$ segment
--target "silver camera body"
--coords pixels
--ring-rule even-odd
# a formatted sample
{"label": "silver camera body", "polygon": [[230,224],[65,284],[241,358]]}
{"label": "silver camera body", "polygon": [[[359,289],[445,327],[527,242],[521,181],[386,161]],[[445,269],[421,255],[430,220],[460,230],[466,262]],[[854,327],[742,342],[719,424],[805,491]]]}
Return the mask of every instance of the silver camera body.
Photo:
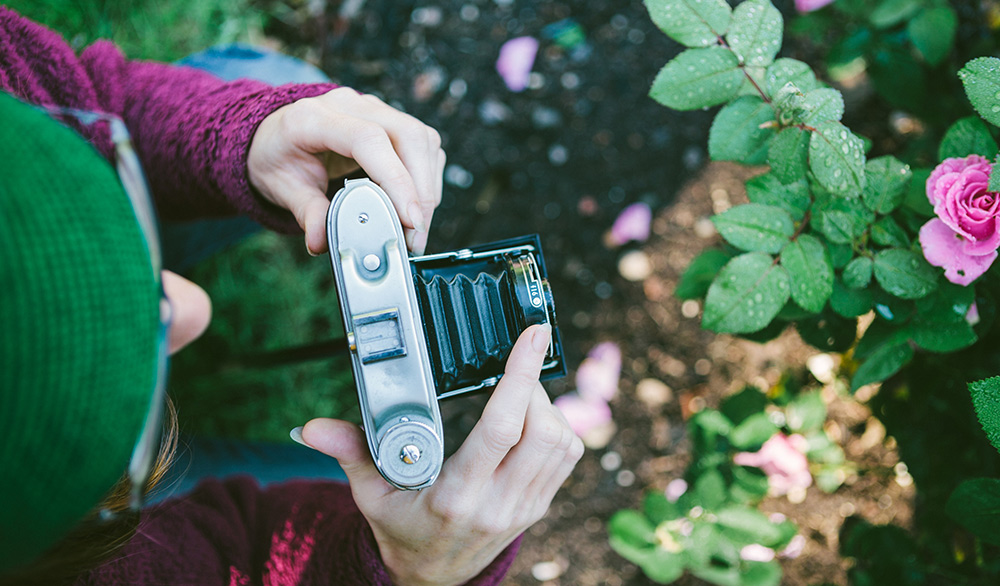
{"label": "silver camera body", "polygon": [[400,489],[417,490],[431,485],[439,475],[444,458],[442,419],[437,400],[496,385],[502,375],[506,358],[519,333],[531,325],[548,322],[554,330],[541,378],[546,379],[565,375],[562,347],[538,236],[529,236],[463,250],[409,258],[401,226],[391,200],[379,186],[367,179],[348,180],[334,198],[328,214],[327,229],[331,260],[361,408],[362,424],[375,465],[388,483]]}

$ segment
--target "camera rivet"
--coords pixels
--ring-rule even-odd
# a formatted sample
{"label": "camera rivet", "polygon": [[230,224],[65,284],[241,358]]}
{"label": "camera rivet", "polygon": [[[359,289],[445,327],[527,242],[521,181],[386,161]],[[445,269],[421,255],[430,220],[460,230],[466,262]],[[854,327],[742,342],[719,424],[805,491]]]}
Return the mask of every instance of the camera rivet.
{"label": "camera rivet", "polygon": [[381,263],[379,257],[374,254],[367,254],[363,259],[363,266],[369,271],[375,271],[379,268]]}
{"label": "camera rivet", "polygon": [[359,223],[364,224],[368,222],[369,218],[368,214],[366,213],[361,213],[358,217],[358,219]]}
{"label": "camera rivet", "polygon": [[400,454],[400,459],[407,464],[414,464],[421,458],[421,451],[414,445],[410,444],[403,447]]}

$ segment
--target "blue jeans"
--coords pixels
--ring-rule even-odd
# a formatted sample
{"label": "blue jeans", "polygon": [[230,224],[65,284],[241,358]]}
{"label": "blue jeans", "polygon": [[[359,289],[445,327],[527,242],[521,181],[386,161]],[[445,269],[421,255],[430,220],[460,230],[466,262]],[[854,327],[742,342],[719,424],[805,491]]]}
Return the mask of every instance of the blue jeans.
{"label": "blue jeans", "polygon": [[[319,478],[346,482],[347,476],[335,459],[290,441],[280,444],[221,438],[205,438],[182,435],[174,463],[160,487],[147,501],[151,504],[187,493],[204,478],[220,478],[237,474],[251,475],[262,485],[298,478]],[[277,53],[240,45],[211,48],[183,59],[178,64],[199,68],[225,79],[252,78],[275,85],[293,82],[312,83],[330,81],[320,70],[299,60]],[[164,223],[161,227],[165,267],[176,272],[185,272],[209,256],[259,231],[262,227],[247,218],[228,218],[186,222]]]}

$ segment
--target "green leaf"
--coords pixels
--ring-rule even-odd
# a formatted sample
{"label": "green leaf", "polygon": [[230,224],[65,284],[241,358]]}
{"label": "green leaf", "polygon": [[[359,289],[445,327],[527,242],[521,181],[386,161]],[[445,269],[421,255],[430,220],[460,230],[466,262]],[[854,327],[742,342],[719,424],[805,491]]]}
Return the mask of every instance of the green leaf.
{"label": "green leaf", "polygon": [[970,154],[978,154],[991,159],[998,151],[998,145],[992,136],[988,127],[979,116],[969,116],[958,120],[949,127],[941,141],[938,152],[940,162],[947,158],[963,158]]}
{"label": "green leaf", "polygon": [[819,392],[815,391],[801,394],[792,401],[786,409],[786,423],[791,431],[798,433],[803,433],[814,430],[821,429],[826,420],[827,408]]}
{"label": "green leaf", "polygon": [[760,252],[752,252],[735,257],[724,267],[710,287],[706,298],[702,326],[718,333],[746,333],[758,331],[768,325],[789,298],[789,281],[787,270],[776,264],[770,255]]}
{"label": "green leaf", "polygon": [[847,197],[855,197],[860,195],[866,184],[864,171],[865,163],[863,142],[841,123],[832,121],[819,122],[810,140],[809,158],[810,168],[821,185],[834,194]]}
{"label": "green leaf", "polygon": [[968,62],[959,72],[959,76],[965,88],[966,94],[976,111],[987,121],[996,126],[1000,126],[1000,72],[1000,59],[993,57],[979,57]]}
{"label": "green leaf", "polygon": [[736,466],[732,467],[733,482],[730,488],[731,498],[738,502],[756,502],[764,498],[768,494],[769,485],[767,476],[759,468],[751,467]]}
{"label": "green leaf", "polygon": [[876,279],[885,291],[903,299],[918,299],[932,292],[937,286],[938,270],[931,266],[920,254],[908,249],[893,248],[879,251],[874,258],[874,274]]}
{"label": "green leaf", "polygon": [[732,15],[732,8],[723,0],[644,0],[651,19],[665,34],[679,43],[688,47],[703,47],[716,44],[719,38],[727,31]]}
{"label": "green leaf", "polygon": [[821,311],[832,292],[833,270],[825,248],[819,240],[809,234],[802,234],[781,251],[780,262],[789,272],[791,298],[802,308],[814,313]]}
{"label": "green leaf", "polygon": [[716,470],[709,470],[704,472],[694,481],[693,494],[697,502],[697,504],[708,510],[714,510],[721,506],[726,500],[726,483],[721,473]]}
{"label": "green leaf", "polygon": [[855,391],[866,384],[883,381],[891,376],[912,360],[914,352],[911,346],[906,341],[895,344],[886,344],[876,349],[858,367],[851,382],[851,392]]}
{"label": "green leaf", "polygon": [[735,424],[740,424],[750,416],[757,413],[763,412],[767,405],[767,399],[764,393],[752,385],[748,385],[739,392],[726,398],[718,409],[731,421]]}
{"label": "green leaf", "polygon": [[[1000,172],[996,173],[992,173],[992,169],[991,172],[987,189],[993,192],[1000,192]],[[993,163],[993,168],[997,168],[1000,164],[1000,153],[997,157]]]}
{"label": "green leaf", "polygon": [[824,121],[839,121],[844,114],[844,101],[840,92],[831,88],[817,88],[806,93],[801,107],[803,114],[798,120],[805,124],[812,126]]}
{"label": "green leaf", "polygon": [[767,162],[771,167],[771,172],[783,183],[791,183],[806,176],[809,138],[809,132],[797,127],[787,127],[779,132],[771,142],[768,151]]}
{"label": "green leaf", "polygon": [[716,116],[710,130],[708,148],[710,159],[718,161],[733,161],[751,165],[761,164],[765,161],[768,150],[768,141],[775,133],[773,126],[761,127],[767,123],[775,121],[773,108],[757,96],[742,96],[723,107]]}
{"label": "green leaf", "polygon": [[951,50],[954,40],[958,19],[954,9],[945,5],[926,8],[916,15],[908,24],[907,30],[914,45],[929,65],[935,66],[942,62]]}
{"label": "green leaf", "polygon": [[880,214],[888,214],[901,204],[908,188],[912,173],[909,166],[890,155],[869,160],[865,166],[866,183],[862,193],[863,202],[873,211]]}
{"label": "green leaf", "polygon": [[788,242],[794,231],[793,220],[787,212],[778,207],[752,203],[735,206],[722,213],[712,217],[712,221],[725,240],[739,249],[754,252],[778,253]]}
{"label": "green leaf", "polygon": [[845,286],[851,289],[860,289],[868,286],[871,280],[873,272],[873,261],[870,257],[860,256],[853,259],[844,269],[842,275],[843,282]]}
{"label": "green leaf", "polygon": [[780,58],[768,67],[765,79],[765,88],[768,96],[773,98],[787,83],[792,82],[801,92],[808,92],[819,86],[812,69],[804,62],[788,58]]}
{"label": "green leaf", "polygon": [[811,203],[808,183],[803,177],[784,185],[775,172],[759,175],[747,181],[746,186],[748,199],[753,203],[780,207],[789,213],[794,220],[798,221],[802,220]]}
{"label": "green leaf", "polygon": [[945,510],[949,516],[985,542],[1000,546],[1000,479],[988,478],[975,478],[964,482],[958,486],[948,499]]}
{"label": "green leaf", "polygon": [[844,318],[834,312],[823,311],[825,312],[796,322],[795,326],[802,340],[821,351],[844,352],[852,346],[856,338],[857,325],[855,320]]}
{"label": "green leaf", "polygon": [[868,209],[862,202],[860,198],[852,199],[819,195],[813,207],[813,226],[830,242],[842,244],[848,244],[865,233],[875,218],[875,214]]}
{"label": "green leaf", "polygon": [[730,435],[730,441],[735,448],[744,451],[755,451],[759,448],[778,431],[777,426],[771,422],[767,414],[762,411],[752,415],[735,427]]}
{"label": "green leaf", "polygon": [[744,563],[744,567],[742,571],[742,577],[741,586],[777,586],[781,583],[782,570],[780,565],[776,560],[766,562],[748,561]]}
{"label": "green leaf", "polygon": [[840,279],[835,279],[830,300],[831,309],[838,314],[846,318],[851,318],[863,315],[871,310],[873,305],[873,296],[870,289],[865,289],[853,290],[846,287]]}
{"label": "green leaf", "polygon": [[994,448],[1000,451],[1000,377],[996,377],[970,383],[968,387],[978,419],[987,437]]}
{"label": "green leaf", "polygon": [[919,319],[910,324],[909,328],[913,341],[921,348],[932,352],[949,353],[969,346],[977,341],[978,337],[971,326],[965,320],[947,322],[931,320]]}
{"label": "green leaf", "polygon": [[729,254],[719,249],[707,249],[692,261],[683,274],[675,291],[675,295],[682,300],[703,298],[706,294],[712,281],[725,264],[733,257]]}
{"label": "green leaf", "polygon": [[738,65],[737,57],[730,51],[720,46],[695,49],[688,49],[666,64],[658,74],[650,91],[650,96],[663,105],[678,110],[690,110],[717,105],[728,101],[735,96],[743,82],[744,76]]}
{"label": "green leaf", "polygon": [[609,533],[617,537],[623,541],[636,547],[651,546],[655,545],[655,527],[646,516],[635,510],[621,510],[614,514],[609,521],[608,526]]}
{"label": "green leaf", "polygon": [[933,208],[926,194],[926,183],[932,171],[931,169],[914,169],[911,182],[903,203],[904,207],[922,216],[927,217],[934,216]]}
{"label": "green leaf", "polygon": [[922,7],[923,3],[921,0],[885,0],[877,4],[869,16],[870,22],[877,28],[887,28],[902,22],[915,14]]}
{"label": "green leaf", "polygon": [[870,231],[872,239],[875,243],[881,246],[904,248],[908,248],[911,244],[910,239],[906,233],[893,218],[892,216],[885,216],[873,224]]}
{"label": "green leaf", "polygon": [[670,502],[666,497],[663,491],[652,491],[647,493],[643,500],[643,511],[646,517],[655,525],[681,517],[684,513],[676,502]]}
{"label": "green leaf", "polygon": [[730,506],[717,511],[717,523],[722,529],[724,535],[741,545],[756,543],[769,547],[773,547],[779,545],[785,533],[775,524],[771,522],[764,513],[746,506]]}
{"label": "green leaf", "polygon": [[947,323],[966,322],[966,317],[972,305],[975,301],[975,287],[970,287],[958,285],[948,282],[942,282],[932,294],[916,301],[918,315],[934,321]]}
{"label": "green leaf", "polygon": [[728,44],[740,57],[743,63],[752,66],[766,66],[772,63],[781,46],[784,27],[781,13],[767,0],[746,0],[738,5],[733,12],[732,26],[726,36]]}
{"label": "green leaf", "polygon": [[839,243],[835,243],[827,241],[826,244],[832,264],[835,269],[843,269],[854,256],[854,250],[849,244]]}

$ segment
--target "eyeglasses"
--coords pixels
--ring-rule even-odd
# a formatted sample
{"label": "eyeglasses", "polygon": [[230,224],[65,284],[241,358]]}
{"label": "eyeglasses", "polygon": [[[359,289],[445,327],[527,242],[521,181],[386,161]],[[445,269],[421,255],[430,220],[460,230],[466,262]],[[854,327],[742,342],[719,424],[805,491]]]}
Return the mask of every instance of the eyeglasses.
{"label": "eyeglasses", "polygon": [[[166,399],[166,386],[169,358],[167,335],[172,316],[171,306],[164,292],[162,282],[162,253],[154,208],[147,183],[129,133],[122,119],[114,115],[70,108],[47,106],[36,106],[52,115],[72,117],[86,127],[102,121],[110,125],[111,139],[115,146],[116,168],[125,192],[129,198],[134,215],[144,239],[153,273],[154,283],[160,298],[159,307],[159,327],[157,337],[157,360],[154,386],[150,404],[142,430],[134,446],[127,472],[129,487],[128,513],[137,513],[142,507],[145,490],[159,449]],[[101,520],[113,520],[122,513],[105,506],[99,513]]]}

